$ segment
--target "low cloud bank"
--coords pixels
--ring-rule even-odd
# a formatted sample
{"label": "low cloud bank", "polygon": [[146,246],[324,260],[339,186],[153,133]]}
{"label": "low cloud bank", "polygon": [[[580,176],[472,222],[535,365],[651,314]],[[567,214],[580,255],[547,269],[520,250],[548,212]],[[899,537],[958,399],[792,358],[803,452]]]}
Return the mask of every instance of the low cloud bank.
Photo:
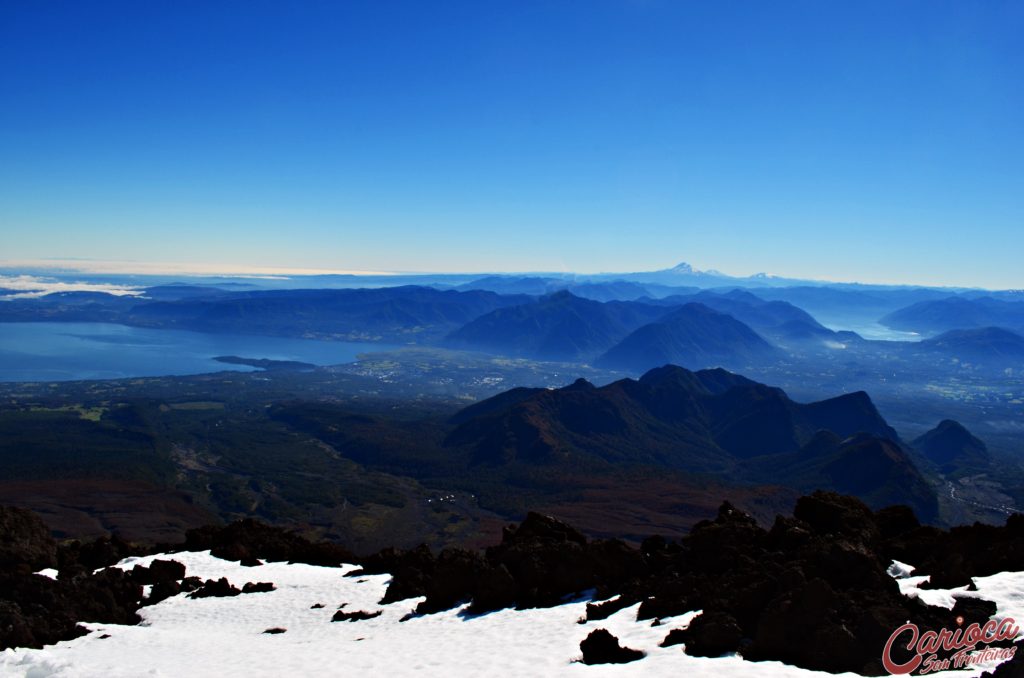
{"label": "low cloud bank", "polygon": [[69,292],[101,292],[119,296],[132,296],[141,294],[143,289],[129,286],[107,283],[96,283],[81,281],[63,281],[51,278],[28,275],[0,275],[0,299],[14,299],[35,298],[54,293]]}

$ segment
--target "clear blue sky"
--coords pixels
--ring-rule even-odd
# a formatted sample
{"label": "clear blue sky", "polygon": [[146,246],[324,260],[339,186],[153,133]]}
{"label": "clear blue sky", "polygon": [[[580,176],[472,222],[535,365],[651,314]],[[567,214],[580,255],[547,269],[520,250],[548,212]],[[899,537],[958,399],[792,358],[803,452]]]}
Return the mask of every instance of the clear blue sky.
{"label": "clear blue sky", "polygon": [[1024,287],[1024,2],[663,2],[656,0],[549,2],[113,2],[0,2],[0,260],[59,257],[416,271],[647,270],[685,262],[740,275],[759,272],[833,279]]}

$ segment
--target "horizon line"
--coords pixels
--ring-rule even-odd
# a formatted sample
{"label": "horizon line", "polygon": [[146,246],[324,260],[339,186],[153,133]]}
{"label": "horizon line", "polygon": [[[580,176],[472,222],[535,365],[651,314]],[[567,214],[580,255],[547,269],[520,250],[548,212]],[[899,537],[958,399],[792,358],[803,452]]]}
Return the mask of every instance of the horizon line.
{"label": "horizon line", "polygon": [[[481,271],[467,270],[397,270],[386,271],[343,268],[186,262],[163,262],[128,260],[97,260],[85,258],[56,258],[0,259],[0,271],[13,272],[44,271],[60,275],[75,274],[205,277],[221,277],[266,279],[325,276],[372,277],[430,276],[518,276],[568,278],[576,276],[623,276],[650,273],[663,273],[688,264],[684,262],[669,267],[644,270],[616,271],[554,271],[532,270]],[[691,268],[689,272],[681,275],[702,275],[734,280],[736,285],[755,283],[759,281],[785,281],[793,283],[779,286],[822,285],[857,285],[877,287],[906,287],[1003,292],[1024,291],[1015,287],[993,288],[971,285],[904,282],[869,282],[823,278],[803,278],[763,272],[746,275],[735,275],[712,269]],[[679,287],[691,286],[681,281]]]}

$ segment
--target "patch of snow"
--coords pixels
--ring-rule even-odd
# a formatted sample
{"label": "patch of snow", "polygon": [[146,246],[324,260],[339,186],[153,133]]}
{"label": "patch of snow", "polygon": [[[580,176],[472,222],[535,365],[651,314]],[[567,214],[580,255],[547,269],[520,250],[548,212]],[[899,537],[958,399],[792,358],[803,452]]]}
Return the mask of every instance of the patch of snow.
{"label": "patch of snow", "polygon": [[[894,560],[889,569],[889,574],[896,577],[894,572],[907,573],[901,578],[896,579],[902,593],[910,597],[915,597],[927,604],[952,609],[958,598],[971,597],[991,601],[996,604],[996,619],[1010,618],[1024,623],[1024,572],[1006,572],[986,577],[973,577],[972,579],[977,591],[968,591],[968,585],[951,589],[923,589],[919,588],[922,583],[930,580],[929,576],[905,576],[916,568]],[[984,671],[992,671],[1001,662],[989,662],[973,667],[972,672],[961,675],[972,676]],[[950,672],[938,672],[933,675],[941,675]]]}
{"label": "patch of snow", "polygon": [[58,570],[51,568],[47,568],[34,573],[37,575],[45,577],[56,580],[58,576]]}
{"label": "patch of snow", "polygon": [[[661,620],[658,626],[636,620],[637,605],[623,609],[604,620],[583,623],[587,598],[546,609],[502,610],[478,616],[467,615],[463,608],[401,621],[421,599],[378,605],[391,578],[387,575],[342,576],[357,567],[332,568],[272,562],[253,569],[212,557],[207,551],[125,559],[117,566],[126,569],[160,558],[184,563],[188,575],[211,579],[225,577],[239,589],[247,582],[270,581],[278,587],[274,591],[223,598],[188,599],[184,593],[139,611],[145,621],[137,626],[89,624],[92,634],[39,650],[17,649],[0,652],[0,676],[72,678],[134,678],[141,675],[231,678],[261,676],[518,676],[534,678],[548,676],[608,677],[612,676],[798,678],[833,676],[773,662],[748,662],[737,656],[706,658],[686,656],[682,646],[658,647],[671,630],[687,626],[700,611]],[[607,628],[624,646],[642,650],[648,656],[631,664],[586,666],[580,662],[579,643],[594,629]],[[1024,574],[978,579],[979,595],[997,601],[1001,611],[1024,611]],[[330,622],[334,613],[343,603],[346,611],[383,612],[380,616],[357,622]],[[980,668],[955,675],[965,678],[981,674]],[[271,628],[285,628],[285,633],[265,634]],[[907,577],[901,583],[923,578]]]}
{"label": "patch of snow", "polygon": [[[967,586],[951,589],[923,589],[919,587],[924,583],[930,581],[930,576],[925,575],[905,576],[896,579],[901,593],[909,598],[918,598],[926,604],[949,609],[953,609],[957,597],[967,592]],[[907,566],[912,572],[915,568]],[[892,575],[892,566],[890,566],[890,575]]]}
{"label": "patch of snow", "polygon": [[901,593],[909,598],[918,598],[926,604],[952,609],[955,604],[955,596],[967,590],[966,586],[960,588],[948,590],[934,589],[923,589],[919,587],[924,583],[930,581],[930,575],[911,575],[917,568],[908,564],[893,560],[886,572],[896,580]]}
{"label": "patch of snow", "polygon": [[899,579],[909,577],[914,572],[916,568],[908,564],[893,560],[887,571],[888,574],[894,578]]}
{"label": "patch of snow", "polygon": [[1024,626],[1024,572],[1004,572],[992,576],[972,578],[978,591],[966,591],[959,595],[982,598],[996,603],[998,617],[1011,617],[1019,622]]}

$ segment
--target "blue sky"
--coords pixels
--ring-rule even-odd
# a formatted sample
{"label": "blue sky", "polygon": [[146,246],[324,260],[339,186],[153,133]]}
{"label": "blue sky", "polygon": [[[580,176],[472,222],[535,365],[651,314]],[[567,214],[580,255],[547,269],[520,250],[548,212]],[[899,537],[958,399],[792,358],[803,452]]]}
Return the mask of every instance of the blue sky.
{"label": "blue sky", "polygon": [[657,269],[682,261],[735,274],[759,272],[840,280],[1024,287],[1024,4],[1011,2],[661,2],[656,0],[552,2],[18,2],[0,2],[0,260],[64,257],[201,264],[407,271],[616,271]]}

